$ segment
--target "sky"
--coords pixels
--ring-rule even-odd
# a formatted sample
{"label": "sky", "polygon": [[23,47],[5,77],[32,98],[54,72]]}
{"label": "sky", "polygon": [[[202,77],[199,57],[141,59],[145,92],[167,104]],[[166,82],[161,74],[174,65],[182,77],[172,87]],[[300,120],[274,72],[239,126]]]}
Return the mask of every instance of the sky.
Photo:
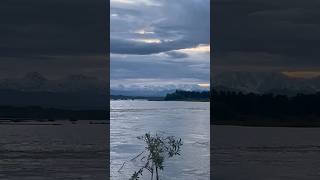
{"label": "sky", "polygon": [[[0,94],[2,100],[0,105],[26,106],[30,105],[35,106],[56,107],[89,108],[105,108],[109,106],[105,100],[109,90],[108,85],[109,77],[108,66],[108,49],[109,25],[108,21],[109,9],[105,0],[56,0],[52,1],[36,0],[1,0],[0,5]],[[82,94],[82,98],[78,98],[77,92]],[[74,94],[77,98],[71,98]],[[49,92],[48,94],[41,92]]]}
{"label": "sky", "polygon": [[181,89],[195,89],[208,86],[210,77],[210,0],[204,0],[111,0],[110,44],[110,55],[111,61],[110,72],[111,89],[132,91],[137,90]]}
{"label": "sky", "polygon": [[305,1],[297,0],[214,0],[212,3],[212,22],[213,26],[212,33],[215,35],[212,37],[214,52],[213,63],[214,73],[219,72],[244,71],[247,72],[277,72],[293,78],[307,78],[320,76],[320,62],[319,58],[320,48],[320,10],[320,1],[316,0],[309,0]]}
{"label": "sky", "polygon": [[22,77],[31,72],[39,72],[45,77],[54,79],[72,74],[83,74],[89,76],[94,76],[105,80],[109,79],[107,69],[108,65],[107,56],[107,38],[108,34],[107,11],[106,2],[103,0],[56,0],[52,1],[34,0],[22,1],[24,0],[11,0],[9,1],[0,1],[0,40],[0,79],[7,78]]}

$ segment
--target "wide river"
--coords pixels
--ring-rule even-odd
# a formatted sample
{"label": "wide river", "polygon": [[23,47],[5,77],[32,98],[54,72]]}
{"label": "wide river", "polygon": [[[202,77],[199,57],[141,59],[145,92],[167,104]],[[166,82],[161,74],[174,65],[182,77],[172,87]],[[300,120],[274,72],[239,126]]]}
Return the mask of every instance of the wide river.
{"label": "wide river", "polygon": [[89,180],[105,180],[108,174],[107,171],[108,164],[107,159],[108,151],[106,131],[108,130],[107,126],[104,121],[84,120],[73,123],[69,121],[59,120],[52,122],[25,121],[21,122],[3,121],[0,121],[0,179],[3,180]]}
{"label": "wide river", "polygon": [[252,127],[230,126],[222,126],[213,126],[212,141],[213,139],[212,154],[212,164],[213,180],[320,180],[320,128],[298,128],[276,127]]}
{"label": "wide river", "polygon": [[[110,137],[111,149],[110,153],[111,165],[111,180],[120,180],[129,179],[134,172],[139,169],[138,165],[136,161],[128,161],[144,150],[145,146],[144,142],[136,138],[149,132],[153,134],[157,133],[167,135],[172,135],[182,139],[183,143],[181,155],[165,161],[165,165],[164,170],[160,172],[160,179],[181,180],[208,180],[210,171],[210,137],[209,114],[210,110],[208,102],[191,102],[159,101],[133,101],[111,101],[111,120]],[[150,174],[146,171],[141,179],[150,180]],[[123,168],[119,171],[124,162],[126,162]]]}

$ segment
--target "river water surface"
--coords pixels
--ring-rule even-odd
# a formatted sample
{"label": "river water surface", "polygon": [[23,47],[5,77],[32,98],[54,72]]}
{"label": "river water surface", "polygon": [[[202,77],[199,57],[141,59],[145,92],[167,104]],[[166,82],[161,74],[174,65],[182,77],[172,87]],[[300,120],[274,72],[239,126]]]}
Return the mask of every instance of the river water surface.
{"label": "river water surface", "polygon": [[103,121],[83,120],[75,122],[66,121],[44,122],[31,121],[13,122],[2,120],[0,123],[0,179],[7,180],[105,180],[108,175],[107,170],[108,164],[107,159],[108,151],[106,130],[108,130],[106,123],[100,123]]}
{"label": "river water surface", "polygon": [[[181,180],[208,180],[210,169],[210,147],[209,140],[210,136],[209,115],[209,102],[191,102],[159,101],[138,101],[111,101],[111,127],[110,131],[111,149],[110,155],[111,161],[111,180],[122,180],[129,179],[133,173],[138,169],[137,162],[129,162],[118,172],[124,162],[134,157],[144,150],[144,143],[136,138],[148,132],[152,134],[158,133],[168,135],[172,135],[182,139],[183,143],[181,155],[165,162],[164,171],[160,173],[160,179]],[[141,179],[150,180],[150,175],[147,171]]]}
{"label": "river water surface", "polygon": [[212,152],[212,163],[213,180],[320,180],[320,128],[300,128],[278,127],[252,127],[230,126],[219,126],[212,126],[213,131],[212,136],[213,141]]}

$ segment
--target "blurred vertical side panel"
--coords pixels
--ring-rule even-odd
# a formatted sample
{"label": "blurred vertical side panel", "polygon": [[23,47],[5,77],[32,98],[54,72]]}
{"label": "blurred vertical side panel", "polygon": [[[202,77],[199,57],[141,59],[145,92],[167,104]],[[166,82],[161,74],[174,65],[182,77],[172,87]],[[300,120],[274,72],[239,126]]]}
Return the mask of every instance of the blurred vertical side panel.
{"label": "blurred vertical side panel", "polygon": [[210,179],[214,179],[214,169],[213,171],[214,162],[213,153],[214,153],[213,149],[214,137],[214,128],[213,124],[214,119],[213,112],[214,103],[213,98],[214,100],[213,93],[213,85],[214,87],[213,80],[213,61],[214,45],[213,34],[214,36],[213,30],[214,26],[213,28],[213,14],[214,8],[213,4],[214,4],[212,0],[210,2],[210,86],[211,84],[210,89]]}
{"label": "blurred vertical side panel", "polygon": [[320,45],[320,22],[319,1],[257,0],[213,0],[212,21],[212,38],[214,49],[211,74],[213,87],[213,118],[212,154],[212,179],[234,180],[263,179],[279,179],[284,180],[299,179],[308,180],[319,179],[320,153],[319,155],[320,119],[319,107],[320,103],[320,63],[319,59]]}
{"label": "blurred vertical side panel", "polygon": [[109,160],[109,12],[109,1],[101,0],[51,0],[47,1],[37,0],[24,1],[20,0],[0,1],[0,130],[0,178],[9,180],[20,179],[32,180],[37,179],[47,180],[56,179],[107,179],[109,172],[108,164]]}

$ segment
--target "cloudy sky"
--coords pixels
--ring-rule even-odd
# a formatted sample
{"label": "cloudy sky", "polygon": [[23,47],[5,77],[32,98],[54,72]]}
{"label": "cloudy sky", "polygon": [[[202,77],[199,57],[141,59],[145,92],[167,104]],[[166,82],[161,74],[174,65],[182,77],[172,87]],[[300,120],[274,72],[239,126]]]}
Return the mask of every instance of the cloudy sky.
{"label": "cloudy sky", "polygon": [[316,0],[309,0],[305,1],[297,0],[214,0],[212,3],[212,9],[213,41],[214,53],[213,62],[214,72],[233,71],[241,71],[252,72],[256,71],[265,72],[279,72],[290,77],[311,77],[320,76],[320,62],[319,58],[320,48],[320,10],[320,1]]}
{"label": "cloudy sky", "polygon": [[199,85],[208,84],[210,75],[210,16],[210,0],[111,0],[110,46],[111,58],[111,89],[131,90],[140,89],[187,89],[199,87]]}
{"label": "cloudy sky", "polygon": [[106,57],[108,29],[107,24],[107,16],[108,8],[105,0],[56,0],[52,1],[34,0],[22,1],[24,0],[11,0],[9,1],[0,1],[0,68],[0,79],[7,78],[21,77],[30,72],[38,72],[48,78],[56,78],[73,74],[82,74],[90,76],[94,76],[105,80],[109,79],[107,70],[108,64]]}

